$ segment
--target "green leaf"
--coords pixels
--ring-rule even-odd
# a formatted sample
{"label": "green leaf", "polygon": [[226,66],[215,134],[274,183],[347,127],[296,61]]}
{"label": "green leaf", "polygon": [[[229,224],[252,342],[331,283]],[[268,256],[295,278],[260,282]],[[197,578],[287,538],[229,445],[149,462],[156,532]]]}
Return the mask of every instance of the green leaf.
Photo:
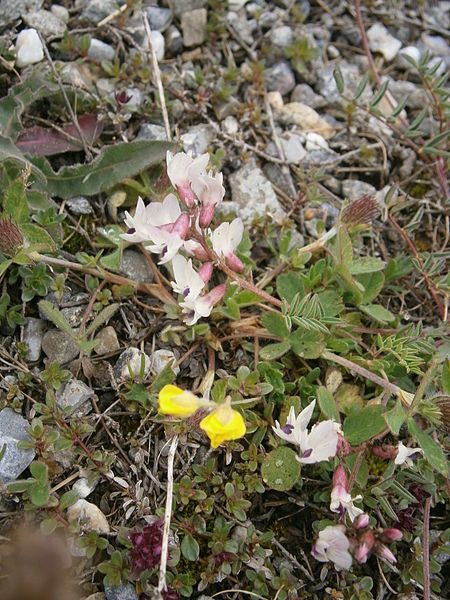
{"label": "green leaf", "polygon": [[328,391],[326,387],[320,386],[317,391],[317,396],[320,408],[322,412],[328,419],[332,419],[336,421],[336,422],[340,422],[340,417],[338,409],[336,403],[332,394]]}
{"label": "green leaf", "polygon": [[112,318],[119,308],[121,306],[117,303],[113,303],[113,304],[106,306],[95,318],[86,331],[86,336],[88,336],[95,332],[98,328],[104,324]]}
{"label": "green leaf", "polygon": [[282,342],[270,344],[262,348],[260,352],[260,355],[263,360],[275,360],[279,358],[285,354],[289,351],[291,346],[288,340]]}
{"label": "green leaf", "polygon": [[353,100],[355,101],[359,99],[362,95],[367,86],[367,85],[369,81],[369,75],[370,74],[366,73],[358,84],[355,93]]}
{"label": "green leaf", "polygon": [[263,315],[262,322],[263,326],[272,334],[282,338],[287,338],[290,332],[287,326],[285,318],[281,315],[273,312],[268,312]]}
{"label": "green leaf", "polygon": [[373,405],[365,407],[359,411],[347,417],[344,423],[344,436],[351,445],[358,445],[368,440],[382,431],[386,425],[383,416],[384,407],[379,405]]}
{"label": "green leaf", "polygon": [[91,196],[108,189],[119,183],[127,177],[132,177],[164,159],[167,151],[173,148],[172,142],[139,140],[127,143],[119,143],[104,147],[101,152],[91,163],[64,167],[55,174],[46,158],[33,157],[32,161],[45,175],[47,179],[47,185],[44,189],[51,195],[63,198],[69,198],[76,194],[87,196]]}
{"label": "green leaf", "polygon": [[79,498],[79,496],[76,491],[72,490],[69,490],[61,496],[60,500],[59,509],[64,510],[76,502]]}
{"label": "green leaf", "polygon": [[45,519],[40,523],[40,528],[42,532],[45,535],[49,535],[54,532],[58,525],[58,520],[52,517],[50,517]]}
{"label": "green leaf", "polygon": [[391,312],[380,305],[370,304],[359,306],[359,309],[363,312],[376,321],[383,324],[387,324],[395,320],[395,316]]}
{"label": "green leaf", "polygon": [[398,400],[394,408],[384,414],[384,418],[388,426],[394,435],[398,436],[400,429],[402,425],[405,421],[407,417],[407,413],[406,413],[400,400]]}
{"label": "green leaf", "polygon": [[59,329],[67,334],[74,339],[76,338],[76,332],[72,328],[69,322],[57,307],[50,302],[46,300],[41,300],[39,303],[39,308],[43,315],[55,325]]}
{"label": "green leaf", "polygon": [[450,395],[450,360],[446,359],[443,365],[442,374],[442,385],[444,394],[449,395]]}
{"label": "green leaf", "polygon": [[33,224],[27,223],[21,223],[20,228],[30,247],[32,247],[34,251],[41,252],[56,252],[57,247],[53,239],[43,228]]}
{"label": "green leaf", "polygon": [[14,145],[10,139],[0,136],[0,164],[9,161],[18,164],[21,169],[26,169],[31,168],[32,174],[41,187],[45,190],[46,182],[46,178],[43,172],[29,161],[21,151]]}
{"label": "green leaf", "polygon": [[410,434],[417,442],[424,452],[424,456],[431,466],[445,477],[448,477],[448,463],[445,455],[440,445],[439,445],[432,439],[430,435],[420,429],[415,420],[411,417],[407,421]]}
{"label": "green leaf", "polygon": [[48,484],[44,485],[35,485],[30,488],[30,494],[31,502],[36,506],[41,507],[46,506],[49,500],[50,496]]}
{"label": "green leaf", "polygon": [[318,359],[325,348],[325,340],[324,336],[318,333],[310,331],[306,331],[303,329],[298,329],[291,334],[289,339],[292,349],[297,355],[307,359]]}
{"label": "green leaf", "polygon": [[287,491],[291,489],[299,479],[301,470],[296,452],[287,446],[282,446],[272,451],[265,457],[261,468],[261,472],[263,480],[270,487],[278,491]]}
{"label": "green leaf", "polygon": [[277,292],[280,298],[287,301],[289,303],[291,303],[297,293],[302,297],[306,294],[305,289],[300,275],[293,271],[278,276],[276,283]]}
{"label": "green leaf", "polygon": [[9,185],[5,192],[3,200],[3,212],[10,217],[16,224],[20,225],[20,224],[28,221],[29,217],[29,212],[25,192],[25,185],[21,179],[17,179],[9,184]]}
{"label": "green leaf", "polygon": [[349,268],[351,275],[357,275],[379,271],[383,270],[385,267],[385,262],[375,257],[360,257],[355,259],[352,263]]}
{"label": "green leaf", "polygon": [[38,461],[34,461],[30,466],[30,471],[33,476],[39,483],[44,484],[48,481],[48,468],[46,464],[42,462]]}
{"label": "green leaf", "polygon": [[342,95],[344,92],[345,88],[345,84],[343,75],[341,70],[339,66],[336,66],[333,72],[333,76],[335,81],[338,92]]}
{"label": "green leaf", "polygon": [[378,271],[378,272],[369,273],[360,275],[356,277],[356,281],[363,286],[364,290],[361,298],[359,304],[368,304],[372,302],[379,294],[383,288],[384,284],[385,277],[383,272]]}
{"label": "green leaf", "polygon": [[200,548],[198,543],[191,534],[186,534],[183,539],[181,543],[181,552],[183,556],[186,560],[194,562],[198,560],[200,552]]}
{"label": "green leaf", "polygon": [[335,261],[338,265],[344,265],[350,267],[353,260],[353,249],[351,239],[345,226],[342,225],[338,226],[334,247],[335,249],[334,255]]}
{"label": "green leaf", "polygon": [[380,103],[386,92],[388,87],[389,81],[387,78],[382,84],[379,90],[374,97],[370,104],[370,108],[372,109],[374,108]]}

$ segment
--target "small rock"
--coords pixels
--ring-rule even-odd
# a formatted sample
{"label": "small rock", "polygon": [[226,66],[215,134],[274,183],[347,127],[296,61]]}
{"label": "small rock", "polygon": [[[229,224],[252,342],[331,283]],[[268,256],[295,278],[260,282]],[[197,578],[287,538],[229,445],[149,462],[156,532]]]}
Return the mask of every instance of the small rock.
{"label": "small rock", "polygon": [[[165,41],[164,37],[160,31],[151,31],[151,38],[153,49],[159,62],[164,59],[165,51]],[[144,49],[148,49],[148,39],[146,38],[144,45]]]}
{"label": "small rock", "polygon": [[222,121],[221,126],[222,130],[229,135],[234,135],[238,132],[239,128],[239,124],[237,120],[234,116],[228,116]]}
{"label": "small rock", "polygon": [[397,102],[402,101],[406,96],[407,98],[406,106],[415,109],[420,109],[424,107],[428,100],[426,91],[421,87],[412,82],[398,79],[393,79],[389,81],[388,91],[389,90]]}
{"label": "small rock", "polygon": [[327,51],[328,55],[331,59],[335,59],[339,57],[340,55],[338,48],[331,44],[327,47]]}
{"label": "small rock", "polygon": [[134,586],[131,584],[123,584],[123,585],[111,587],[106,585],[104,589],[105,592],[106,600],[139,600],[135,590]]}
{"label": "small rock", "polygon": [[130,347],[121,353],[114,367],[114,373],[117,380],[120,381],[130,379],[130,370],[134,375],[136,377],[141,377],[141,371],[143,366],[143,379],[147,376],[150,370],[151,362],[150,358],[144,353],[134,347]]}
{"label": "small rock", "polygon": [[91,38],[91,40],[88,52],[88,58],[96,62],[109,61],[113,61],[115,56],[115,49],[110,45],[102,41],[95,38]]}
{"label": "small rock", "polygon": [[[290,132],[287,132],[278,137],[283,153],[284,157],[289,164],[300,164],[306,153],[303,143],[304,137]],[[278,149],[273,141],[268,148],[269,153],[274,156],[278,156]]]}
{"label": "small rock", "polygon": [[289,196],[293,198],[296,196],[296,192],[294,184],[292,178],[288,169],[284,170],[280,165],[274,163],[268,162],[263,167],[263,172],[273,185],[277,186]]}
{"label": "small rock", "polygon": [[76,328],[80,326],[84,316],[86,309],[86,305],[79,305],[77,306],[72,306],[61,309],[61,312],[70,324],[72,328]]}
{"label": "small rock", "polygon": [[210,143],[211,143],[214,138],[214,131],[211,126],[203,124],[190,127],[187,132],[181,136],[181,140],[184,152],[190,152],[194,158],[206,152]]}
{"label": "small rock", "polygon": [[0,0],[0,27],[2,28],[11,23],[25,14],[30,11],[36,11],[42,8],[43,0]]}
{"label": "small rock", "polygon": [[269,91],[278,91],[283,96],[287,94],[293,90],[296,83],[294,73],[287,61],[281,61],[265,71],[266,86]]}
{"label": "small rock", "polygon": [[80,499],[84,499],[90,495],[95,489],[99,480],[100,479],[96,479],[91,485],[86,477],[82,477],[76,481],[72,487],[72,490],[77,494]]}
{"label": "small rock", "polygon": [[53,15],[54,15],[59,19],[65,23],[67,24],[70,18],[70,16],[69,12],[65,7],[61,5],[53,4],[50,9]]}
{"label": "small rock", "polygon": [[181,28],[183,35],[183,42],[186,47],[191,47],[200,45],[205,41],[207,20],[207,11],[204,7],[187,12],[184,12],[181,18]]}
{"label": "small rock", "polygon": [[335,131],[333,127],[312,108],[300,102],[292,102],[287,104],[279,111],[277,111],[277,115],[280,121],[286,124],[294,124],[299,126],[304,132],[313,132],[318,133],[325,138],[329,138],[335,136]]}
{"label": "small rock", "polygon": [[295,86],[294,90],[292,91],[291,98],[291,102],[300,102],[309,106],[314,109],[326,107],[327,101],[320,95],[315,93],[315,91],[307,84],[303,83]]}
{"label": "small rock", "polygon": [[115,329],[111,326],[107,326],[100,331],[95,338],[98,342],[97,346],[94,348],[94,352],[98,355],[107,354],[118,350],[120,346]]}
{"label": "small rock", "polygon": [[306,150],[309,151],[320,150],[324,150],[330,153],[330,149],[325,139],[319,134],[312,132],[306,134]]}
{"label": "small rock", "polygon": [[416,62],[416,63],[420,61],[421,56],[421,52],[417,47],[413,46],[406,46],[400,50],[396,58],[396,64],[400,67],[407,69],[414,69],[413,65],[406,58],[410,58]]}
{"label": "small rock", "polygon": [[[226,20],[237,35],[243,42],[249,45],[253,44],[254,38],[254,32],[257,26],[257,23],[255,19],[248,20],[244,17],[237,13],[233,11],[229,11],[226,16]],[[238,45],[237,46],[238,51],[241,48],[237,42],[233,42]]]}
{"label": "small rock", "polygon": [[[151,358],[151,370],[153,374],[159,375],[164,369],[168,364],[176,362],[176,358],[173,352],[169,350],[163,349],[159,349],[152,353]],[[177,375],[180,371],[180,369],[177,365],[176,367],[172,367],[173,372]]]}
{"label": "small rock", "polygon": [[81,16],[92,23],[96,24],[106,17],[108,16],[118,9],[119,5],[115,0],[88,0],[83,11]]}
{"label": "small rock", "polygon": [[218,120],[221,121],[227,117],[237,113],[240,105],[238,101],[232,96],[229,100],[223,101],[214,102],[213,108]]}
{"label": "small rock", "polygon": [[71,415],[75,413],[75,416],[81,416],[89,413],[92,409],[91,403],[89,401],[91,398],[96,397],[95,392],[81,380],[72,379],[61,389],[56,392],[56,402],[59,407]]}
{"label": "small rock", "polygon": [[50,363],[55,362],[61,364],[65,364],[78,357],[80,351],[77,345],[70,336],[63,332],[55,329],[46,332],[42,340],[42,348]]}
{"label": "small rock", "polygon": [[345,197],[351,201],[356,200],[366,194],[375,195],[377,190],[374,186],[363,181],[349,179],[342,181],[342,193]]}
{"label": "small rock", "polygon": [[172,13],[170,9],[157,6],[149,6],[146,10],[149,23],[152,30],[165,31],[168,27],[172,19]]}
{"label": "small rock", "polygon": [[279,91],[272,91],[267,93],[267,99],[271,107],[275,110],[281,110],[284,105],[283,97]]}
{"label": "small rock", "polygon": [[81,196],[77,196],[67,200],[65,205],[70,212],[75,215],[86,215],[93,214],[94,211],[90,202],[86,197]]}
{"label": "small rock", "polygon": [[144,256],[135,250],[128,249],[123,252],[123,255],[120,270],[127,278],[140,283],[150,283],[153,279],[153,274]]}
{"label": "small rock", "polygon": [[163,126],[151,123],[145,123],[141,125],[141,126],[137,135],[137,139],[148,140],[167,140],[166,130]]}
{"label": "small rock", "polygon": [[101,97],[110,97],[110,99],[114,99],[114,95],[117,88],[115,82],[110,78],[103,78],[99,77],[96,81],[96,87],[98,92]]}
{"label": "small rock", "polygon": [[74,63],[60,63],[61,68],[60,75],[63,82],[77,88],[85,90],[91,90],[93,87],[92,76],[86,64],[79,64],[72,62]]}
{"label": "small rock", "polygon": [[136,88],[127,88],[126,92],[127,96],[127,101],[125,106],[128,110],[135,111],[140,108],[144,101],[143,95],[140,89]]}
{"label": "small rock", "polygon": [[446,39],[440,36],[434,36],[424,33],[421,36],[419,44],[420,46],[429,51],[436,56],[442,57],[446,57],[450,56],[450,47]]}
{"label": "small rock", "polygon": [[[318,87],[318,91],[326,100],[330,104],[338,102],[342,102],[342,98],[337,88],[334,76],[334,71],[338,63],[344,81],[345,92],[351,96],[355,93],[358,86],[363,78],[357,65],[348,62],[344,60],[340,60],[337,64],[330,64],[321,68],[317,71]],[[370,85],[367,85],[359,101],[364,102],[371,98],[372,94]],[[303,101],[308,105],[310,103]]]}
{"label": "small rock", "polygon": [[173,0],[172,5],[173,12],[176,17],[181,17],[185,13],[197,9],[204,8],[207,4],[207,0]]}
{"label": "small rock", "polygon": [[101,534],[106,534],[110,532],[110,527],[106,517],[100,509],[94,504],[89,502],[84,499],[80,499],[67,509],[67,517],[70,523],[76,521],[80,523],[80,525],[90,531],[94,531]]}
{"label": "small rock", "polygon": [[20,68],[40,62],[44,57],[43,46],[36,29],[25,29],[20,32],[17,38],[15,46],[16,52],[16,59],[15,63],[16,67]]}
{"label": "small rock", "polygon": [[166,34],[166,39],[167,47],[169,51],[172,55],[176,55],[183,51],[183,38],[181,33],[178,28],[172,25],[169,28]]}
{"label": "small rock", "polygon": [[370,49],[375,52],[380,52],[384,57],[386,61],[392,61],[396,56],[402,45],[401,41],[392,36],[383,24],[379,23],[375,23],[367,32],[367,36],[369,43]]}
{"label": "small rock", "polygon": [[0,483],[8,483],[16,480],[32,461],[35,455],[34,449],[22,449],[18,447],[18,442],[25,440],[32,441],[31,437],[27,431],[29,425],[28,421],[19,414],[8,408],[4,408],[0,413],[0,450],[3,454],[0,463]]}
{"label": "small rock", "polygon": [[39,11],[27,13],[23,18],[26,24],[30,27],[38,30],[45,39],[52,36],[63,36],[67,28],[67,24],[51,12],[46,10],[39,10]]}
{"label": "small rock", "polygon": [[46,328],[45,322],[41,319],[30,317],[28,317],[24,327],[23,340],[28,346],[27,360],[33,362],[39,360],[41,352],[43,336]]}
{"label": "small rock", "polygon": [[294,33],[291,27],[285,25],[283,26],[275,27],[271,33],[271,43],[275,46],[283,49],[292,44],[295,38]]}
{"label": "small rock", "polygon": [[[247,223],[252,222],[256,217],[264,216],[267,212],[276,220],[281,220],[286,216],[285,212],[280,203],[270,182],[266,177],[263,172],[253,161],[250,161],[229,177],[233,203],[235,203],[239,210],[239,216]],[[225,208],[227,203],[223,202]]]}

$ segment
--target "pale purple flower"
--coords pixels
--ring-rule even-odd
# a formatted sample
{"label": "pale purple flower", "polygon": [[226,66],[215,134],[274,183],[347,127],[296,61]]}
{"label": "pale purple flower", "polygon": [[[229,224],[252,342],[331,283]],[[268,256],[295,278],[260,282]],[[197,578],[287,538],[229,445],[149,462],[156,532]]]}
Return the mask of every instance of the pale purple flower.
{"label": "pale purple flower", "polygon": [[125,223],[128,229],[127,233],[121,235],[124,240],[133,243],[139,243],[153,240],[156,228],[169,225],[175,223],[180,216],[181,212],[177,198],[174,194],[170,194],[161,202],[151,202],[146,206],[141,198],[138,199],[135,212],[132,217],[129,212],[125,212]]}
{"label": "pale purple flower", "polygon": [[409,448],[400,441],[398,445],[398,449],[396,457],[394,461],[395,465],[400,465],[405,463],[410,467],[413,463],[412,459],[409,457],[417,453],[423,453],[423,450],[419,448]]}
{"label": "pale purple flower", "polygon": [[354,505],[354,501],[362,499],[362,496],[351,497],[351,495],[347,490],[347,479],[345,470],[340,464],[336,469],[333,475],[333,487],[331,493],[330,511],[337,513],[342,517],[347,512],[352,524],[358,516],[363,514],[364,511]]}
{"label": "pale purple flower", "polygon": [[170,282],[174,291],[182,295],[183,295],[185,301],[195,300],[200,294],[205,285],[204,281],[197,271],[193,268],[191,259],[188,260],[180,255],[175,255],[172,261],[173,271],[175,281]]}
{"label": "pale purple flower", "polygon": [[291,407],[285,427],[281,427],[278,421],[275,422],[274,432],[282,439],[290,443],[297,445],[300,449],[299,461],[304,464],[312,464],[323,461],[328,460],[336,455],[340,426],[332,420],[323,421],[313,426],[309,433],[307,428],[312,416],[315,406],[316,401],[314,399],[296,418],[294,408]]}
{"label": "pale purple flower", "polygon": [[212,289],[209,293],[203,296],[199,296],[196,298],[188,298],[179,304],[183,309],[186,324],[191,325],[195,324],[200,318],[208,317],[210,315],[215,304],[221,300],[224,295],[226,290],[226,284],[221,284]]}
{"label": "pale purple flower", "polygon": [[205,173],[209,160],[209,154],[206,153],[194,159],[188,154],[181,152],[173,154],[168,150],[166,159],[167,163],[167,174],[172,184],[177,190],[182,201],[189,207],[194,205],[196,201],[196,196],[191,187],[192,181],[196,178]]}
{"label": "pale purple flower", "polygon": [[317,540],[312,549],[312,554],[319,562],[326,562],[330,561],[334,563],[336,570],[346,570],[350,568],[352,564],[352,558],[349,549],[350,543],[345,533],[346,529],[341,525],[335,526],[328,526],[320,532]]}
{"label": "pale purple flower", "polygon": [[192,181],[191,187],[200,202],[202,206],[200,213],[199,223],[202,228],[208,227],[214,215],[215,208],[221,203],[225,194],[225,189],[223,185],[223,174],[219,173],[213,176],[210,171],[208,174],[197,177]]}
{"label": "pale purple flower", "polygon": [[235,252],[241,241],[243,236],[244,228],[243,222],[240,218],[236,218],[231,223],[225,222],[215,229],[211,235],[211,239],[214,252],[221,258],[224,258],[229,267],[236,271],[242,271],[243,267],[242,263],[236,255]]}

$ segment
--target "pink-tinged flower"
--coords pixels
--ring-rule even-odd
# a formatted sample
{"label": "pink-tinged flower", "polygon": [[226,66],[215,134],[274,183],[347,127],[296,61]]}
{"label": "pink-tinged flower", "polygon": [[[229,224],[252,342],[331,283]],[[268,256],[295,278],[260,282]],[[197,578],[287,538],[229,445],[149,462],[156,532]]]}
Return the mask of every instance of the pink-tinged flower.
{"label": "pink-tinged flower", "polygon": [[316,401],[314,399],[296,418],[294,408],[291,407],[285,426],[281,427],[278,421],[275,422],[274,432],[282,439],[290,443],[297,445],[300,449],[300,453],[299,462],[306,464],[312,464],[323,461],[328,460],[336,455],[338,440],[339,425],[332,420],[323,421],[313,426],[309,433],[307,428],[313,413]]}
{"label": "pink-tinged flower", "polygon": [[189,239],[184,242],[184,249],[188,254],[193,256],[199,260],[204,261],[209,260],[210,256],[200,243],[190,239]]}
{"label": "pink-tinged flower", "polygon": [[241,272],[244,268],[242,263],[235,253],[236,248],[238,247],[242,239],[244,228],[242,220],[237,218],[230,223],[223,223],[213,231],[211,238],[214,252],[221,258],[224,258],[227,265],[235,271]]}
{"label": "pink-tinged flower", "polygon": [[397,455],[394,461],[395,465],[400,465],[405,463],[409,466],[413,464],[413,460],[409,457],[417,453],[423,453],[423,450],[419,448],[407,448],[400,440],[398,447]]}
{"label": "pink-tinged flower", "polygon": [[357,546],[354,551],[354,557],[358,562],[363,564],[366,563],[375,545],[376,541],[374,534],[370,529],[362,535]]}
{"label": "pink-tinged flower", "polygon": [[390,542],[399,541],[401,540],[403,536],[402,532],[398,529],[396,528],[388,528],[384,529],[380,536],[381,541]]}
{"label": "pink-tinged flower", "polygon": [[194,300],[199,296],[205,285],[205,283],[201,276],[195,270],[192,265],[192,259],[188,260],[180,255],[175,255],[172,261],[173,271],[175,281],[170,282],[174,291],[182,295],[185,300]]}
{"label": "pink-tinged flower", "polygon": [[358,515],[353,523],[353,526],[357,529],[365,529],[369,524],[369,520],[370,522],[369,516],[365,513],[361,513],[363,514]]}
{"label": "pink-tinged flower", "polygon": [[196,298],[188,298],[183,302],[179,304],[183,309],[186,324],[191,325],[195,324],[201,317],[208,317],[211,313],[214,306],[216,304],[222,299],[225,294],[226,288],[226,284],[221,284],[212,289],[209,293],[203,296],[199,296]]}
{"label": "pink-tinged flower", "polygon": [[223,185],[223,174],[219,173],[213,176],[210,171],[208,174],[199,176],[193,180],[191,186],[202,206],[201,208],[199,221],[200,227],[205,228],[211,223],[216,208],[222,201],[225,194],[225,189]]}
{"label": "pink-tinged flower", "polygon": [[209,262],[206,262],[200,267],[199,272],[200,277],[201,277],[205,284],[209,282],[212,276],[213,272],[213,263]]}
{"label": "pink-tinged flower", "polygon": [[127,212],[125,214],[125,223],[128,228],[128,232],[120,236],[125,240],[131,243],[140,243],[152,240],[156,228],[169,225],[175,223],[180,216],[181,212],[177,198],[174,194],[170,194],[161,202],[151,202],[146,206],[141,198],[139,198],[137,204],[134,216]]}
{"label": "pink-tinged flower", "polygon": [[320,532],[317,540],[312,549],[312,554],[319,562],[326,562],[330,561],[334,563],[336,570],[346,570],[350,568],[352,564],[352,558],[349,549],[350,543],[345,533],[345,526],[339,525],[337,526],[329,526]]}
{"label": "pink-tinged flower", "polygon": [[168,151],[166,159],[167,163],[167,174],[172,184],[176,189],[182,201],[189,207],[194,206],[197,199],[195,194],[191,186],[192,181],[205,172],[209,161],[209,154],[206,153],[194,159],[190,155],[183,152],[176,153],[175,155]]}
{"label": "pink-tinged flower", "polygon": [[344,469],[340,464],[336,469],[333,476],[333,486],[331,494],[330,510],[333,512],[338,513],[342,518],[347,511],[347,513],[352,523],[358,516],[363,514],[363,510],[355,506],[353,502],[355,500],[359,500],[363,497],[359,496],[352,499],[351,495],[347,490],[347,477]]}
{"label": "pink-tinged flower", "polygon": [[177,235],[159,228],[154,228],[151,241],[146,243],[145,246],[149,251],[160,255],[159,264],[164,264],[172,260],[184,244],[184,240]]}
{"label": "pink-tinged flower", "polygon": [[375,553],[382,559],[388,562],[393,564],[397,562],[396,558],[392,551],[386,546],[383,544],[377,544],[375,549]]}

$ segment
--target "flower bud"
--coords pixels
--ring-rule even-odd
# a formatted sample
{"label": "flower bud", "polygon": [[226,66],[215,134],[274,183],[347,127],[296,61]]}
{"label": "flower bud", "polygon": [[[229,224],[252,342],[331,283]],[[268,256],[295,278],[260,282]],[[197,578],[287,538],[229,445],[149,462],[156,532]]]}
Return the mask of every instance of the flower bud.
{"label": "flower bud", "polygon": [[381,558],[391,563],[396,563],[397,561],[395,556],[390,549],[386,546],[382,544],[378,544],[376,548],[376,554]]}
{"label": "flower bud", "polygon": [[402,532],[398,529],[394,528],[386,528],[388,529],[384,529],[380,537],[383,541],[388,542],[392,542],[401,540],[403,536]]}
{"label": "flower bud", "polygon": [[196,196],[192,190],[190,184],[186,183],[185,185],[177,185],[177,191],[182,202],[189,208],[195,206],[197,200]]}
{"label": "flower bud", "polygon": [[375,537],[372,531],[368,531],[362,535],[360,539],[360,544],[356,548],[354,552],[354,556],[357,561],[361,563],[366,563],[375,544]]}
{"label": "flower bud", "polygon": [[341,465],[339,465],[334,472],[332,481],[333,487],[341,486],[342,487],[346,490],[347,490],[347,478],[345,470]]}
{"label": "flower bud", "polygon": [[184,240],[186,238],[189,231],[190,223],[189,215],[186,213],[182,213],[175,222],[172,229],[172,233],[177,234],[180,238]]}
{"label": "flower bud", "polygon": [[16,255],[18,251],[22,248],[24,241],[23,235],[20,230],[9,217],[0,218],[0,253],[1,253],[8,257],[12,257]]}
{"label": "flower bud", "polygon": [[236,272],[240,273],[244,271],[244,266],[242,262],[234,253],[235,252],[230,252],[226,257],[226,263],[229,268]]}
{"label": "flower bud", "polygon": [[200,268],[198,272],[203,281],[207,284],[211,278],[211,277],[213,273],[213,263],[209,262],[203,264]]}
{"label": "flower bud", "polygon": [[356,529],[362,529],[366,528],[369,524],[369,516],[365,513],[364,513],[357,516],[353,524]]}
{"label": "flower bud", "polygon": [[214,204],[207,204],[202,207],[200,211],[199,224],[201,228],[205,228],[209,226],[213,218],[215,212],[215,208],[216,208]]}
{"label": "flower bud", "polygon": [[338,432],[338,434],[337,455],[342,458],[350,454],[352,451],[351,445],[349,443],[342,434]]}
{"label": "flower bud", "polygon": [[226,284],[220,284],[212,289],[207,295],[208,301],[213,305],[217,304],[223,297],[225,295],[226,289]]}

